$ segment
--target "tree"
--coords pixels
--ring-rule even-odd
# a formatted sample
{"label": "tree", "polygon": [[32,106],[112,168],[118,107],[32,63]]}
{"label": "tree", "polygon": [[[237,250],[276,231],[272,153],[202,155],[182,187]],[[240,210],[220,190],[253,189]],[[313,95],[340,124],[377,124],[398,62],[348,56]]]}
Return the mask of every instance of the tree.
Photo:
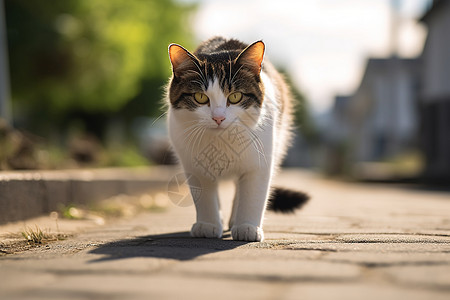
{"label": "tree", "polygon": [[294,119],[295,125],[299,131],[308,142],[313,144],[317,142],[318,136],[317,128],[311,115],[310,108],[303,94],[299,89],[294,83],[290,74],[286,69],[282,67],[277,67],[278,71],[282,74],[286,82],[290,88],[291,93],[294,99]]}
{"label": "tree", "polygon": [[39,127],[48,129],[55,125],[59,126],[72,115],[107,115],[119,112],[133,100],[138,103],[133,105],[142,108],[139,113],[146,115],[158,115],[162,93],[161,85],[166,82],[170,72],[170,65],[167,56],[167,45],[174,41],[190,45],[191,41],[188,18],[194,7],[183,5],[172,0],[52,0],[40,1],[18,0],[5,0],[5,7],[10,58],[12,94],[15,116],[17,120],[29,128]]}

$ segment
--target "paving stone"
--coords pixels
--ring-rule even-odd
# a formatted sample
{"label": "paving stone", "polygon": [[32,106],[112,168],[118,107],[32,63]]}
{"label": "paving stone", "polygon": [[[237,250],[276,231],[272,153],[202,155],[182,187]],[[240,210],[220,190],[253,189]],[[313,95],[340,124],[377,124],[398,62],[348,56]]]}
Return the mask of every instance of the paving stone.
{"label": "paving stone", "polygon": [[430,290],[412,287],[406,287],[395,285],[390,285],[392,283],[380,281],[382,282],[363,283],[365,282],[347,283],[318,283],[316,282],[304,284],[299,284],[294,286],[290,286],[287,293],[284,294],[283,299],[291,300],[296,299],[303,299],[326,300],[330,299],[343,300],[358,300],[362,299],[367,300],[394,299],[423,300],[431,299],[435,300],[448,300],[449,294],[445,292],[438,291],[431,289]]}
{"label": "paving stone", "polygon": [[426,262],[423,264],[399,266],[381,269],[381,271],[387,274],[394,282],[404,285],[427,288],[450,293],[450,265],[448,261],[445,263],[441,261],[441,263],[435,262]]}
{"label": "paving stone", "polygon": [[[189,228],[195,220],[195,207],[180,208],[169,202],[167,210],[159,212],[147,212],[128,219],[119,219],[101,226],[90,224],[71,238],[17,254],[0,256],[0,299],[242,299],[425,299],[450,299],[450,207],[449,194],[392,187],[355,184],[327,180],[310,173],[293,170],[281,173],[278,180],[285,186],[297,188],[302,186],[314,197],[302,210],[291,215],[266,214],[265,228],[266,240],[260,244],[232,241],[229,232],[225,232],[223,239],[194,239],[189,236]],[[224,219],[230,216],[232,189],[227,182],[219,193],[223,197]],[[61,222],[61,230],[68,231],[78,225]]]}

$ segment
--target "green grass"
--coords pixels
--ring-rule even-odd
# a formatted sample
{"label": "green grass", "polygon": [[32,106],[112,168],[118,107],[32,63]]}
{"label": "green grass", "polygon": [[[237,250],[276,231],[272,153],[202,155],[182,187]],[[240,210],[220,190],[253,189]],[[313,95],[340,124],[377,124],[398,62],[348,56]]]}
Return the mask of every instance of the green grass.
{"label": "green grass", "polygon": [[151,164],[140,152],[136,146],[130,144],[126,144],[119,147],[108,147],[104,148],[101,154],[101,158],[97,164],[101,167],[128,167],[147,166]]}
{"label": "green grass", "polygon": [[25,239],[28,244],[33,245],[44,244],[49,242],[61,240],[65,238],[65,236],[60,234],[53,234],[46,232],[42,230],[37,226],[35,226],[35,228],[26,227],[21,233],[22,237]]}

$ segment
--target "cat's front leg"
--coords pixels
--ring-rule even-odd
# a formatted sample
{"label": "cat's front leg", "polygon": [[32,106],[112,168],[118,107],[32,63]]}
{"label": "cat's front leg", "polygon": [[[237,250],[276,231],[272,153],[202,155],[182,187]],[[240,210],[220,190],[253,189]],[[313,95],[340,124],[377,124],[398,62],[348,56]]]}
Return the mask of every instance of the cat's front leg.
{"label": "cat's front leg", "polygon": [[268,196],[270,181],[269,170],[257,171],[246,174],[240,178],[237,199],[238,200],[232,227],[231,230],[232,238],[235,240],[250,241],[263,241],[264,237],[264,233],[262,227],[264,213]]}
{"label": "cat's front leg", "polygon": [[236,182],[235,185],[236,188],[235,195],[232,206],[232,210],[228,225],[229,225],[228,228],[230,231],[231,229],[236,222],[236,217],[239,204],[239,182]]}
{"label": "cat's front leg", "polygon": [[[223,228],[220,213],[218,194],[218,187],[217,183],[206,180],[200,180],[200,190],[192,191],[192,196],[193,196],[197,215],[196,222],[191,229],[191,237],[208,238],[221,238],[223,233]],[[192,190],[192,184],[190,189]]]}

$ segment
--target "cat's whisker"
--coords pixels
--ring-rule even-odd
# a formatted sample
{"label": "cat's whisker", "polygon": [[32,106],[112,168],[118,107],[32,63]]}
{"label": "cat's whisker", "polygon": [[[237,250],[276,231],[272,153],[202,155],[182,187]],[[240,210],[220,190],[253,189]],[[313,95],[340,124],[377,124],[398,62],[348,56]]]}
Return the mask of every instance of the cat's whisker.
{"label": "cat's whisker", "polygon": [[200,128],[199,126],[199,130],[198,133],[196,137],[196,147],[199,148],[202,144],[202,139],[204,134],[206,130],[206,127],[205,126],[201,126]]}
{"label": "cat's whisker", "polygon": [[186,144],[189,150],[190,148],[191,154],[195,149],[194,150],[195,142],[200,131],[201,131],[202,127],[196,126],[198,127],[194,128],[190,134],[190,137]]}
{"label": "cat's whisker", "polygon": [[197,75],[201,77],[202,77],[202,74],[195,70],[189,70],[185,72],[188,73],[192,73]]}
{"label": "cat's whisker", "polygon": [[[207,127],[204,126],[200,128],[199,133],[197,136],[197,140],[196,142],[198,150],[202,144],[203,137],[206,131]],[[197,152],[199,152],[198,155],[200,152],[200,150]]]}
{"label": "cat's whisker", "polygon": [[197,128],[196,128],[190,132],[189,137],[185,143],[184,143],[187,150],[187,154],[188,152],[191,157],[194,150],[192,144],[192,140],[193,140],[195,135],[197,131]]}
{"label": "cat's whisker", "polygon": [[183,121],[182,124],[183,125],[187,125],[192,124],[197,125],[199,124],[198,120],[194,119],[194,120]]}
{"label": "cat's whisker", "polygon": [[195,128],[189,135],[189,138],[185,144],[186,146],[186,151],[193,159],[193,154],[195,150],[193,141],[197,140],[196,139],[196,137],[199,131],[199,128]]}
{"label": "cat's whisker", "polygon": [[192,125],[186,128],[181,132],[180,137],[183,137],[184,139],[188,136],[185,135],[188,134],[192,131],[197,127],[199,126],[197,124],[193,124],[195,125]]}
{"label": "cat's whisker", "polygon": [[196,143],[196,147],[199,148],[201,145],[201,138],[203,137],[205,130],[206,132],[207,127],[204,125],[200,125],[198,129],[198,134],[197,132],[195,143]]}
{"label": "cat's whisker", "polygon": [[[259,160],[261,156],[264,160],[267,167],[268,164],[265,153],[263,144],[259,137],[255,133],[250,130],[246,130],[250,133],[251,139],[252,144],[255,149],[258,153],[259,154],[261,154],[258,157]],[[260,164],[260,161],[259,162]]]}
{"label": "cat's whisker", "polygon": [[185,134],[182,140],[182,143],[186,145],[187,143],[188,145],[189,138],[190,140],[192,133],[193,135],[193,131],[188,132],[190,133]]}
{"label": "cat's whisker", "polygon": [[190,142],[193,137],[199,129],[199,127],[196,123],[195,125],[193,125],[184,130],[181,135],[183,144],[187,145],[188,149],[190,145]]}
{"label": "cat's whisker", "polygon": [[192,83],[194,83],[198,84],[200,88],[203,88],[204,87],[204,83],[199,80],[192,80]]}
{"label": "cat's whisker", "polygon": [[[264,160],[266,165],[268,165],[263,145],[258,135],[252,130],[250,128],[244,127],[249,136],[246,137],[242,135],[238,135],[238,140],[241,145],[247,142],[248,141],[244,139],[246,138],[250,138],[250,143],[251,143],[253,147],[259,155],[258,157],[259,163],[260,165],[260,162],[261,156]],[[253,119],[240,119],[240,121],[244,123],[253,121],[251,120]],[[232,125],[235,126],[240,127],[237,125]]]}
{"label": "cat's whisker", "polygon": [[245,81],[245,78],[235,78],[233,77],[232,85],[239,85],[237,84],[245,83],[246,79]]}
{"label": "cat's whisker", "polygon": [[165,112],[163,113],[154,120],[151,125],[152,126],[163,117],[168,114],[166,113],[168,112]]}
{"label": "cat's whisker", "polygon": [[202,87],[206,86],[206,83],[205,78],[203,74],[198,72],[198,71],[193,70],[189,70],[188,73],[192,73],[200,77],[201,80],[202,80],[204,81],[197,80],[191,80],[192,83],[196,83],[200,85],[200,87]]}
{"label": "cat's whisker", "polygon": [[182,122],[183,125],[189,124],[198,123],[198,120],[194,119],[195,120],[191,120]]}
{"label": "cat's whisker", "polygon": [[231,75],[232,71],[232,61],[230,53],[228,51],[229,63],[229,75],[230,73],[228,84],[229,82],[229,86],[233,85],[232,84],[232,79]]}
{"label": "cat's whisker", "polygon": [[236,76],[243,67],[245,65],[241,65],[238,69],[233,75],[231,79],[231,84],[235,84],[234,80]]}
{"label": "cat's whisker", "polygon": [[267,161],[265,152],[263,146],[258,143],[253,143],[255,149],[259,155],[258,156],[258,163],[261,168],[261,158],[263,158],[265,165],[268,166],[268,161]]}
{"label": "cat's whisker", "polygon": [[198,62],[194,62],[195,65],[199,71],[200,74],[199,75],[205,83],[206,86],[207,83],[206,79],[200,67],[197,63]]}

